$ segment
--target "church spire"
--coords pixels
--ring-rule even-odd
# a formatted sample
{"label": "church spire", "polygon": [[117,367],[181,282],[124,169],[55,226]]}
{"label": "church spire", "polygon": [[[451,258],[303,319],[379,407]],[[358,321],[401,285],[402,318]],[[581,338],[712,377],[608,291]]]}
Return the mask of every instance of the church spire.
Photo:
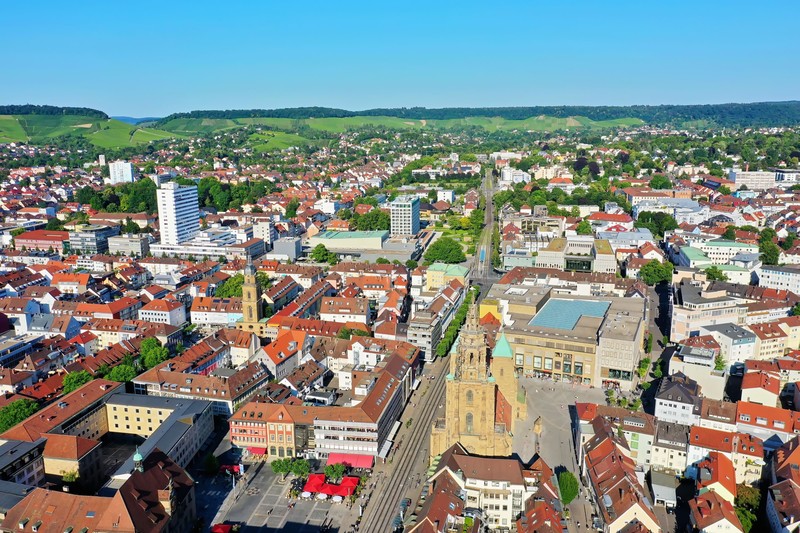
{"label": "church spire", "polygon": [[255,269],[253,264],[251,255],[248,252],[247,257],[246,266],[244,270],[244,274],[252,276],[255,275]]}
{"label": "church spire", "polygon": [[478,302],[473,302],[469,307],[467,316],[464,328],[468,331],[472,332],[476,332],[480,330],[480,326],[478,312]]}

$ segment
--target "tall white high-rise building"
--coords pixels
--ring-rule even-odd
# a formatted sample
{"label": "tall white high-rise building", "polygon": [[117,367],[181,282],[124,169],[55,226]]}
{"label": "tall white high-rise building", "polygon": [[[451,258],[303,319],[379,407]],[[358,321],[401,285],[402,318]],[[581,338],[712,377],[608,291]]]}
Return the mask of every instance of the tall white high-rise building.
{"label": "tall white high-rise building", "polygon": [[199,215],[198,192],[196,186],[190,186],[180,185],[174,182],[170,182],[162,185],[157,191],[157,198],[159,217],[159,224],[161,236],[161,244],[168,245],[176,245],[191,239],[195,237],[199,230]]}
{"label": "tall white high-rise building", "polygon": [[404,196],[395,199],[390,205],[391,236],[415,235],[420,231],[420,201],[418,197]]}
{"label": "tall white high-rise building", "polygon": [[132,183],[135,179],[135,172],[133,164],[131,162],[119,160],[120,161],[114,161],[109,163],[109,169],[110,181],[112,185],[127,183]]}

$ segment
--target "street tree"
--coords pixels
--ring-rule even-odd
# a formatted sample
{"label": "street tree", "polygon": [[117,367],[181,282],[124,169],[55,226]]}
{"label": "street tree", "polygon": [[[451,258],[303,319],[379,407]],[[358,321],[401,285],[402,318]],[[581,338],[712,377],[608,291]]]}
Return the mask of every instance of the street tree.
{"label": "street tree", "polygon": [[339,482],[344,476],[346,470],[346,466],[341,463],[336,463],[331,465],[327,465],[324,469],[324,474],[329,482]]}
{"label": "street tree", "polygon": [[639,272],[640,278],[648,285],[655,285],[662,282],[670,281],[672,277],[673,267],[672,263],[668,262],[662,264],[657,260],[653,259],[642,267]]}
{"label": "street tree", "polygon": [[558,479],[559,489],[561,496],[561,501],[564,505],[568,505],[570,503],[578,496],[579,488],[578,482],[574,474],[566,470],[565,470],[558,474]]}

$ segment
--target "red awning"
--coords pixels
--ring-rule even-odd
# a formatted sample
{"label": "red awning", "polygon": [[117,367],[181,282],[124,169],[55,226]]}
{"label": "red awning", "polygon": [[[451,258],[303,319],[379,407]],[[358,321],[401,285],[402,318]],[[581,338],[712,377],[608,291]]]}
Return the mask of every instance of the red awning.
{"label": "red awning", "polygon": [[328,465],[340,463],[353,468],[372,468],[374,459],[374,457],[370,455],[347,454],[339,453],[331,453],[326,461]]}
{"label": "red awning", "polygon": [[217,524],[213,526],[212,527],[210,531],[212,533],[229,533],[231,532],[233,527],[232,525],[222,524]]}
{"label": "red awning", "polygon": [[253,455],[266,455],[267,451],[268,450],[264,447],[248,447],[248,451]]}

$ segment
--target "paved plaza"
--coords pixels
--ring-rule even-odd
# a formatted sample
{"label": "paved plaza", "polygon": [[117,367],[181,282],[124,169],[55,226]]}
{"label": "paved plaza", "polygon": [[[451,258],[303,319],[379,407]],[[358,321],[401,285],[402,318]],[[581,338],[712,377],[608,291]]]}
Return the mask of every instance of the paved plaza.
{"label": "paved plaza", "polygon": [[[264,465],[257,474],[251,477],[252,481],[240,489],[241,493],[226,515],[226,521],[245,523],[242,532],[267,531],[279,531],[317,533],[324,526],[330,526],[328,531],[339,531],[341,525],[350,511],[345,503],[336,504],[329,501],[305,500],[289,500],[287,497],[290,485],[288,481],[284,483],[279,483],[279,477],[273,473],[269,465]],[[289,508],[290,503],[294,504],[293,508]],[[254,470],[259,466],[253,465]]]}
{"label": "paved plaza", "polygon": [[[533,378],[521,378],[521,382],[527,393],[528,419],[516,422],[513,446],[514,453],[525,463],[529,462],[537,451],[549,466],[557,472],[564,468],[572,472],[580,480],[573,443],[572,430],[572,420],[575,401],[605,404],[605,393],[600,389]],[[571,532],[590,531],[592,509],[585,497],[587,491],[583,487],[579,496],[568,506],[571,517],[568,526]],[[534,423],[541,416],[541,434],[538,440],[534,430]]]}

